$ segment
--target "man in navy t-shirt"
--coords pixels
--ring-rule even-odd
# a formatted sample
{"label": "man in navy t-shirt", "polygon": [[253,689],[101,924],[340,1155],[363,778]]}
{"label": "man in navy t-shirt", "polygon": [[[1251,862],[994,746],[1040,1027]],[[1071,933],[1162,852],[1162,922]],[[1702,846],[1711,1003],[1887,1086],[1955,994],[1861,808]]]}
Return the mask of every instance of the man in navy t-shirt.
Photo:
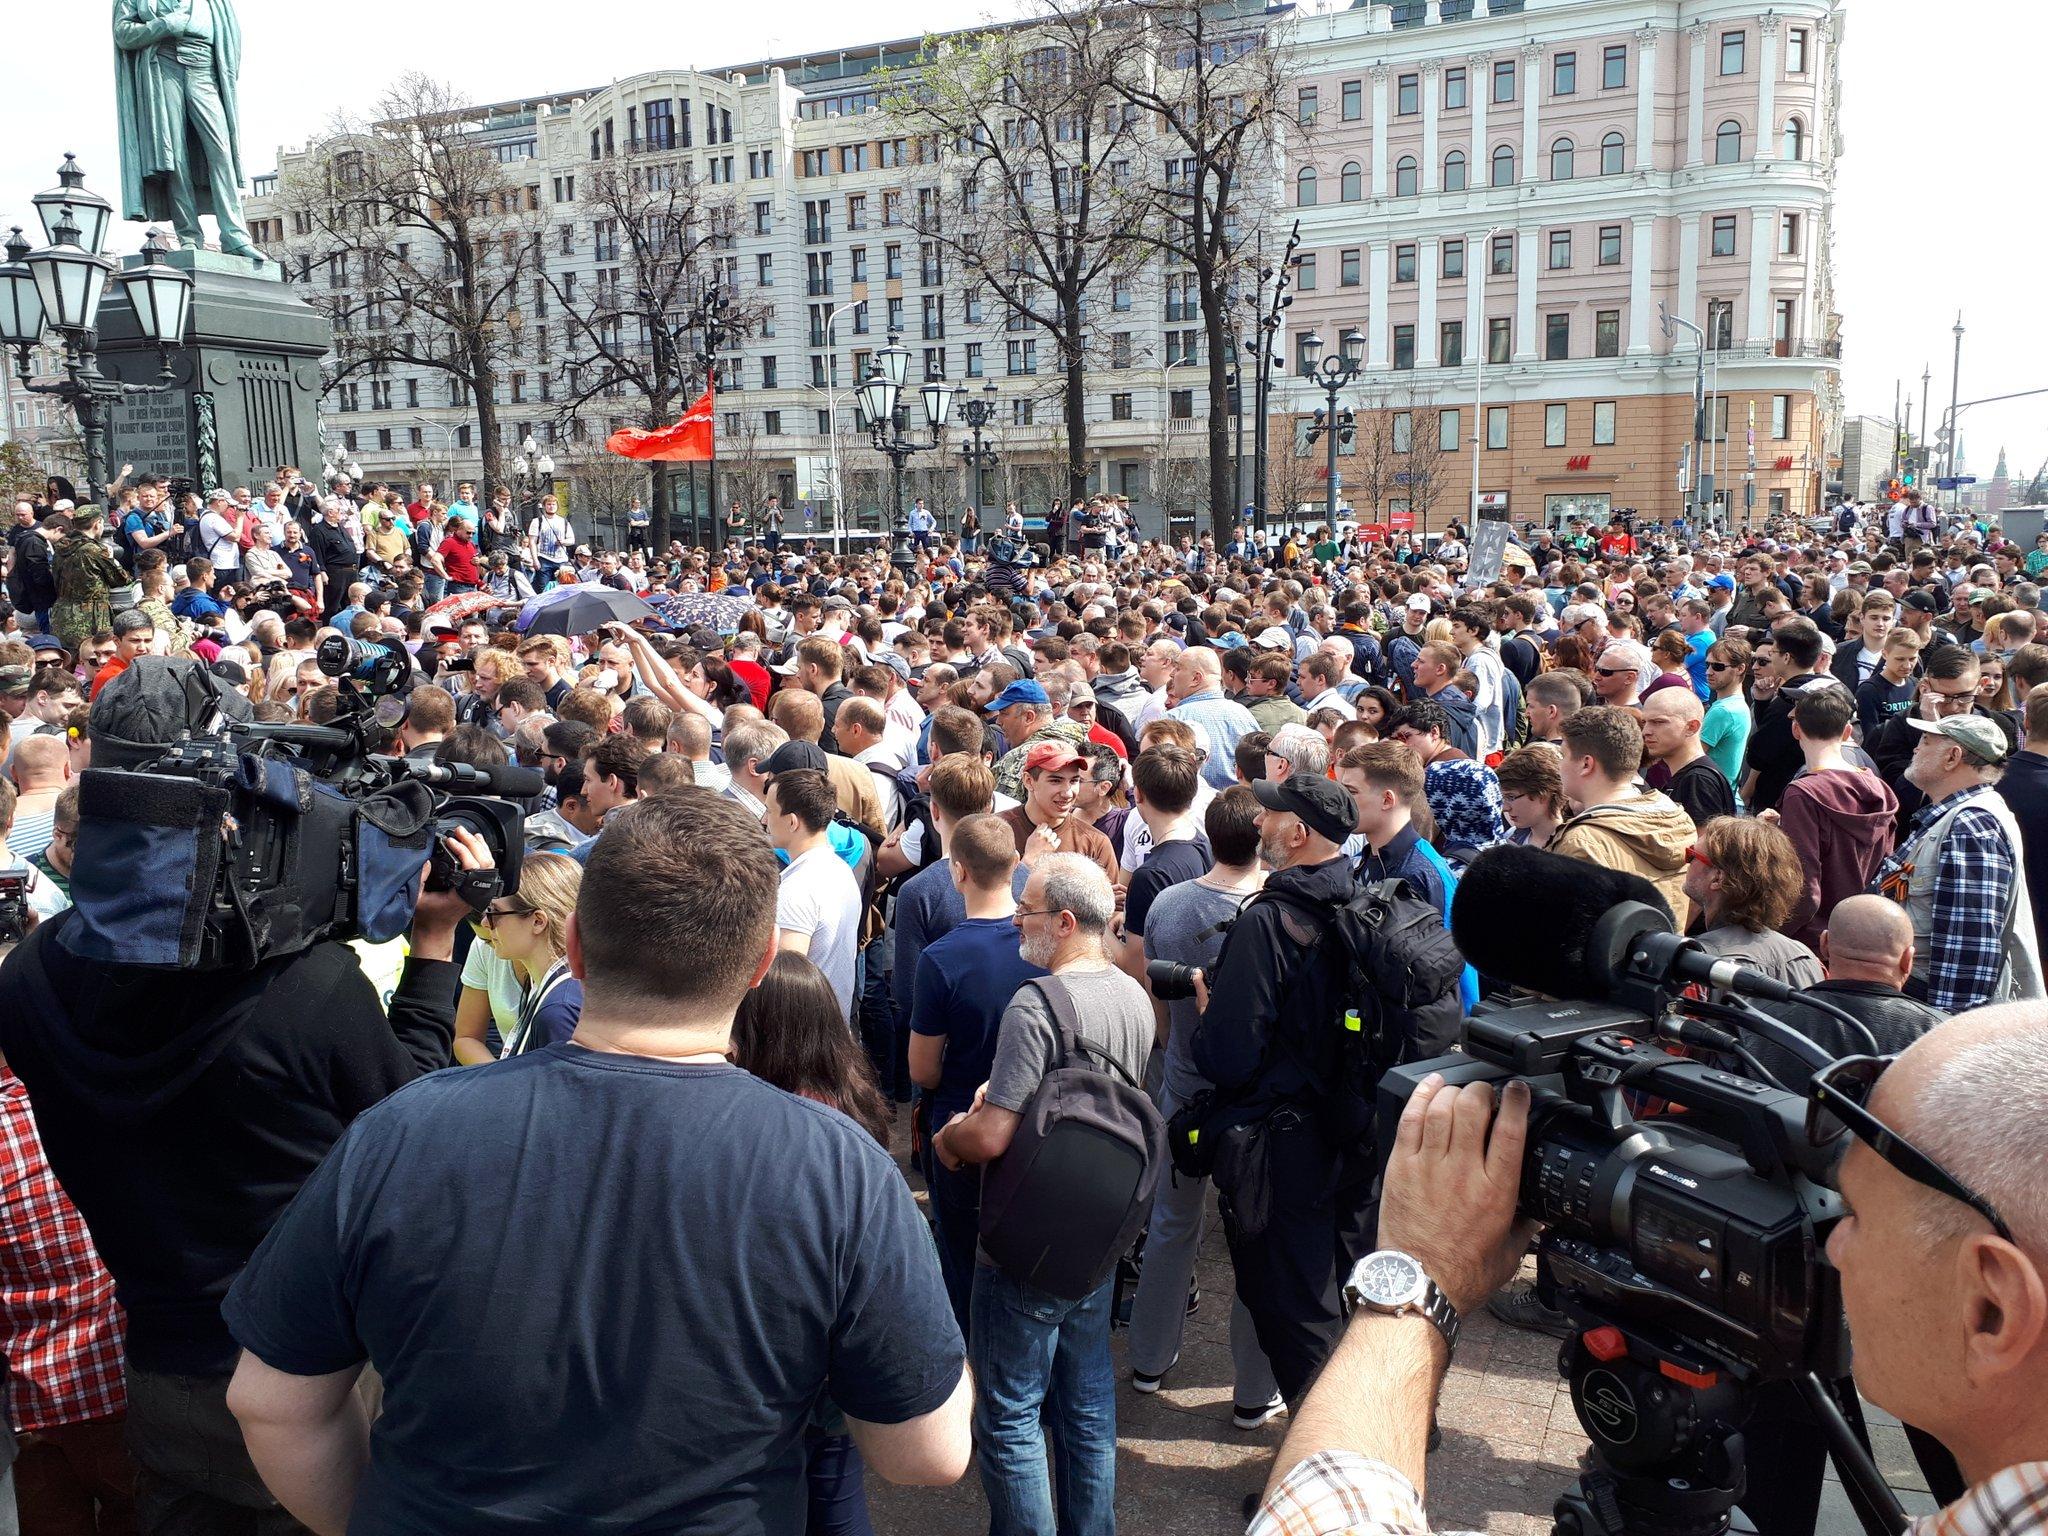
{"label": "man in navy t-shirt", "polygon": [[[588,1529],[777,1534],[804,1526],[806,1426],[829,1398],[870,1466],[890,1481],[949,1484],[966,1469],[971,1385],[937,1265],[909,1192],[885,1150],[838,1112],[775,1089],[724,1061],[734,1009],[774,956],[777,865],[761,829],[736,805],[704,791],[638,802],[613,818],[591,860],[568,936],[568,959],[586,994],[573,1040],[493,1064],[430,1075],[359,1118],[260,1246],[222,1310],[244,1354],[228,1396],[265,1483],[294,1516],[319,1529],[443,1534]],[[366,1362],[384,1381],[383,1413],[372,1429],[353,1389]]]}
{"label": "man in navy t-shirt", "polygon": [[[1025,981],[1046,973],[1023,959],[1014,919],[1013,878],[1019,867],[1013,833],[1000,818],[985,814],[966,818],[947,832],[947,868],[964,906],[964,917],[921,951],[910,1018],[909,1066],[913,1081],[928,1092],[928,1124],[935,1129],[969,1108],[977,1089],[988,1080],[1004,1011]],[[979,1214],[980,1173],[946,1169],[928,1156],[926,1174],[949,1297],[963,1332],[967,1324]]]}

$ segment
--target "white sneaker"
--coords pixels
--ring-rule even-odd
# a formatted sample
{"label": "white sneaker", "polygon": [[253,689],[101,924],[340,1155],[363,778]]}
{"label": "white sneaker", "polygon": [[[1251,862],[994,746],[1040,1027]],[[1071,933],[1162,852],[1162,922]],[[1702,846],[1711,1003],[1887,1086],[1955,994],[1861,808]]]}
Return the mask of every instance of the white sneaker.
{"label": "white sneaker", "polygon": [[1232,1426],[1241,1431],[1256,1430],[1287,1412],[1286,1404],[1280,1393],[1276,1392],[1265,1404],[1248,1407],[1233,1403]]}

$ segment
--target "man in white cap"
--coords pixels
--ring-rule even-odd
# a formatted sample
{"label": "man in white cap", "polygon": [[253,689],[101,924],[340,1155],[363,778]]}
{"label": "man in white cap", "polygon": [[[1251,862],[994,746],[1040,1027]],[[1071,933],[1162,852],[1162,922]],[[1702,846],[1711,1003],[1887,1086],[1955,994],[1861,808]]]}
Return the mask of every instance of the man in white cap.
{"label": "man in white cap", "polygon": [[1387,651],[1389,661],[1409,697],[1415,697],[1413,665],[1425,641],[1423,633],[1433,610],[1433,603],[1426,594],[1418,592],[1410,595],[1405,601],[1402,612],[1402,629],[1389,640]]}

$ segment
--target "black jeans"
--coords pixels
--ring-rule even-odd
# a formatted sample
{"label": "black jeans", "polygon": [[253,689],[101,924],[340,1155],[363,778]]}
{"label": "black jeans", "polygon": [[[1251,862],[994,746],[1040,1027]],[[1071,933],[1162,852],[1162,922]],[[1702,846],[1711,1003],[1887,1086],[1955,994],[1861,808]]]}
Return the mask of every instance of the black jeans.
{"label": "black jeans", "polygon": [[1376,1213],[1375,1182],[1370,1155],[1332,1149],[1309,1118],[1270,1129],[1271,1212],[1265,1230],[1252,1237],[1241,1233],[1230,1197],[1223,1198],[1221,1209],[1240,1300],[1245,1304],[1281,1392],[1291,1408],[1299,1405],[1344,1327],[1338,1296],[1352,1266],[1372,1248]]}
{"label": "black jeans", "polygon": [[136,1463],[135,1496],[137,1527],[144,1536],[311,1536],[271,1495],[250,1460],[240,1429],[224,1401],[229,1378],[168,1375],[138,1370],[131,1364],[127,1370],[127,1443]]}

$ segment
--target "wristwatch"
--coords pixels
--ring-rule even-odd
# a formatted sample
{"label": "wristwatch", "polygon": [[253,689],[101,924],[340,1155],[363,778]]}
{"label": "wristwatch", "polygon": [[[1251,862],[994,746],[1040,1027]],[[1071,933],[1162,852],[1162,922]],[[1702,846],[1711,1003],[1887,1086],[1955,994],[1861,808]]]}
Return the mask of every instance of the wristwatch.
{"label": "wristwatch", "polygon": [[1414,1257],[1399,1250],[1381,1249],[1359,1259],[1342,1289],[1341,1296],[1346,1315],[1359,1306],[1385,1314],[1420,1313],[1436,1326],[1453,1352],[1462,1323],[1455,1308]]}

